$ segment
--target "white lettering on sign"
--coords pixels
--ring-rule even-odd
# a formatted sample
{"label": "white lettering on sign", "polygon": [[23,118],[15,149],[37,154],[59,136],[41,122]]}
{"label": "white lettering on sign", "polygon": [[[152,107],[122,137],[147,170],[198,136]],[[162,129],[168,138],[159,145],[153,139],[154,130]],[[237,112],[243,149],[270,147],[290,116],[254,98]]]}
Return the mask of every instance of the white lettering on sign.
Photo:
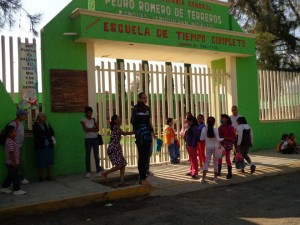
{"label": "white lettering on sign", "polygon": [[19,57],[19,92],[21,101],[20,103],[20,107],[23,108],[29,108],[33,109],[38,106],[37,105],[37,67],[36,48],[36,44],[20,43],[19,46],[19,53],[18,51]]}
{"label": "white lettering on sign", "polygon": [[[104,0],[104,8],[116,9],[114,12],[118,14],[155,20],[170,22],[174,23],[196,25],[194,26],[214,27],[215,24],[219,28],[222,24],[222,15],[217,15],[213,13],[211,4],[203,3],[194,1],[174,0],[161,0],[161,2],[155,2],[139,0]],[[108,12],[112,12],[109,9]]]}

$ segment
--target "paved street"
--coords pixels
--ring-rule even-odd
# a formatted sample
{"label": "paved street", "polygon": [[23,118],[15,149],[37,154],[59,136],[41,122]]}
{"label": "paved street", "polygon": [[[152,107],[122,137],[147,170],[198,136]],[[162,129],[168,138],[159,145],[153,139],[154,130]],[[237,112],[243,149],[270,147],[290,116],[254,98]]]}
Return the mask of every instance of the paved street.
{"label": "paved street", "polygon": [[[173,196],[141,197],[111,202],[100,203],[92,206],[63,210],[47,214],[17,217],[3,221],[0,220],[0,224],[21,225],[81,225],[86,224],[95,225],[101,224],[114,225],[120,224],[129,225],[163,224],[228,224],[232,225],[237,224],[244,224],[248,225],[261,224],[287,224],[291,225],[296,224],[300,224],[300,177],[299,172],[289,174],[285,174],[271,177],[263,177],[259,180],[222,187],[217,187]],[[109,203],[113,206],[104,206]]]}

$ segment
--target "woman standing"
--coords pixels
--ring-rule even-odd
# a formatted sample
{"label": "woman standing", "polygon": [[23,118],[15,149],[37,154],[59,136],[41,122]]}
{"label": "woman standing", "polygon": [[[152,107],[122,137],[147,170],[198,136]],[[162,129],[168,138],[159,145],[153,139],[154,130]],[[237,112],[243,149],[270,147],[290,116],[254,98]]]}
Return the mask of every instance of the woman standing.
{"label": "woman standing", "polygon": [[155,135],[151,121],[151,113],[150,108],[146,105],[147,97],[145,93],[141,92],[138,96],[139,100],[137,104],[132,108],[132,114],[131,123],[135,132],[136,143],[138,151],[138,160],[139,180],[139,184],[144,185],[149,185],[149,181],[146,181],[147,173],[150,174],[148,170],[149,170],[149,165],[151,153],[152,139]]}
{"label": "woman standing", "polygon": [[98,124],[96,122],[95,118],[92,117],[93,109],[90,107],[86,107],[85,110],[85,115],[86,116],[81,119],[81,124],[84,131],[85,143],[85,154],[86,152],[85,158],[86,172],[86,176],[84,177],[89,178],[91,175],[91,168],[90,161],[91,149],[93,149],[93,151],[95,162],[96,167],[97,177],[101,177],[100,171],[104,170],[100,167],[99,148],[97,133],[99,130]]}
{"label": "woman standing", "polygon": [[[54,143],[54,132],[50,124],[46,122],[46,115],[43,113],[38,113],[37,117],[36,122],[33,128],[34,134],[34,143],[36,154],[36,162],[38,171],[39,181],[43,181],[45,179],[49,181],[52,180],[52,168],[54,160],[54,149],[53,151]],[[46,172],[46,176],[45,178],[45,174]]]}
{"label": "woman standing", "polygon": [[[226,179],[231,179],[232,177],[232,166],[230,158],[230,152],[233,148],[233,145],[235,140],[235,136],[236,132],[232,124],[230,117],[226,114],[221,114],[221,125],[218,130],[219,130],[219,134],[221,138],[224,138],[224,142],[223,140],[221,143],[225,150],[225,157],[228,170],[228,175],[227,173]],[[218,176],[222,175],[221,174],[222,162],[222,158],[218,160]]]}
{"label": "woman standing", "polygon": [[205,140],[206,146],[206,161],[203,170],[203,176],[201,180],[200,179],[201,183],[204,183],[206,179],[206,175],[210,164],[211,158],[213,155],[214,173],[214,181],[218,181],[217,177],[218,169],[218,162],[215,156],[215,149],[217,145],[221,145],[219,143],[225,139],[219,137],[219,133],[217,128],[214,128],[215,122],[215,118],[213,117],[208,117],[207,122],[207,127],[203,127],[200,140]]}

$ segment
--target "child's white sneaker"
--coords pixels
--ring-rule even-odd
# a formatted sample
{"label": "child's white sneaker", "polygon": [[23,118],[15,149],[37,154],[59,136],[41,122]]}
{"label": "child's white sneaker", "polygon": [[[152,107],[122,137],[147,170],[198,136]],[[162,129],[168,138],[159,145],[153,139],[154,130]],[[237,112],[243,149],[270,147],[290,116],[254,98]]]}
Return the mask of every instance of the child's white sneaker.
{"label": "child's white sneaker", "polygon": [[26,192],[22,190],[17,190],[19,191],[13,191],[13,195],[22,195],[26,194]]}
{"label": "child's white sneaker", "polygon": [[6,193],[9,194],[13,192],[8,188],[1,188],[0,190],[2,193]]}
{"label": "child's white sneaker", "polygon": [[21,182],[21,184],[25,185],[29,184],[29,182],[25,177]]}
{"label": "child's white sneaker", "polygon": [[85,179],[86,178],[90,178],[91,177],[91,173],[86,173]]}

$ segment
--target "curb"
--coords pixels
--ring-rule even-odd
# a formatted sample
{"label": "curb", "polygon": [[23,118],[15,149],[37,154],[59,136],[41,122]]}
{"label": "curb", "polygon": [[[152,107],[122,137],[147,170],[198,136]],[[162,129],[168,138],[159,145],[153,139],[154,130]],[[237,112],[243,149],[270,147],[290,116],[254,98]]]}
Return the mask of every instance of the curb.
{"label": "curb", "polygon": [[152,186],[140,185],[136,185],[131,187],[120,188],[120,189],[102,193],[97,193],[76,197],[56,200],[44,202],[23,205],[10,207],[0,208],[0,218],[2,219],[7,218],[18,215],[40,214],[48,212],[55,211],[62,209],[71,208],[89,205],[99,203],[106,201],[113,200],[142,196],[150,194],[154,189]]}

